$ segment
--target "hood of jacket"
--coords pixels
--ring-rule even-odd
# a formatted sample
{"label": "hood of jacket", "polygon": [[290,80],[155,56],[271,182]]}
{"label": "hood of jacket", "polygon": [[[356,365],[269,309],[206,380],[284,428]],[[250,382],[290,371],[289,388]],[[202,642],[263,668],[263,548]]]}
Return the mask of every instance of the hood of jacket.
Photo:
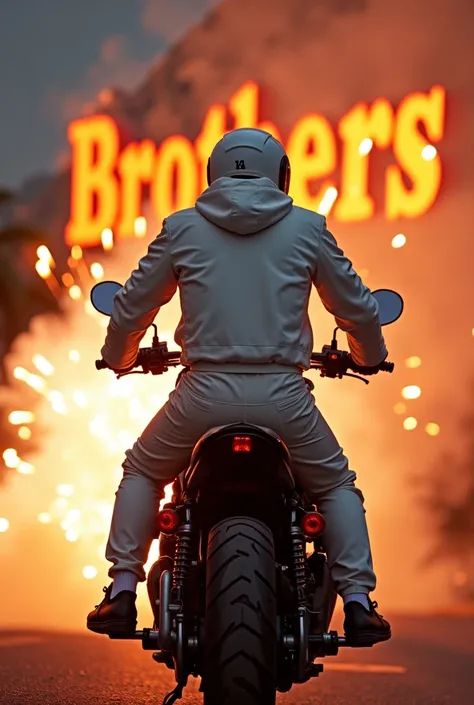
{"label": "hood of jacket", "polygon": [[203,192],[196,202],[196,209],[206,219],[219,227],[236,234],[243,235],[251,235],[259,232],[279,221],[287,215],[292,209],[293,200],[276,186],[269,178],[239,179],[228,177],[223,177],[213,182],[210,187]]}

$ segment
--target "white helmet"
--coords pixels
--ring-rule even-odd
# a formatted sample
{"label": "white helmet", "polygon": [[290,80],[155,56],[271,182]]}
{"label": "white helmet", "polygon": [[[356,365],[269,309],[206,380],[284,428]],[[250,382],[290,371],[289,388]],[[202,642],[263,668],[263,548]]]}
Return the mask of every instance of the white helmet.
{"label": "white helmet", "polygon": [[266,177],[272,180],[283,192],[288,193],[289,189],[291,171],[288,157],[282,144],[267,132],[256,128],[240,128],[229,132],[216,144],[208,161],[207,170],[207,180],[209,186],[215,180],[224,176],[239,178],[251,178]]}

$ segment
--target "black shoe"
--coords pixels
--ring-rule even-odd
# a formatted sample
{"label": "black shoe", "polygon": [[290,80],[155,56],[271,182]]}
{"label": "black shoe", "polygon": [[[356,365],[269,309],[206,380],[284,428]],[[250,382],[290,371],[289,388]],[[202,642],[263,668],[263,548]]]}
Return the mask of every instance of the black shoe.
{"label": "black shoe", "polygon": [[103,589],[105,596],[103,600],[87,617],[87,628],[93,632],[101,634],[122,633],[127,634],[135,632],[137,623],[136,595],[134,592],[126,590],[119,593],[112,599],[110,597],[112,589],[112,583],[108,588],[104,587]]}
{"label": "black shoe", "polygon": [[371,606],[369,610],[363,606],[360,602],[354,601],[350,601],[344,607],[345,616],[344,625],[344,629],[347,645],[354,647],[368,647],[380,642],[389,640],[391,637],[391,628],[389,623],[380,615],[375,610],[378,606],[378,603],[369,601]]}

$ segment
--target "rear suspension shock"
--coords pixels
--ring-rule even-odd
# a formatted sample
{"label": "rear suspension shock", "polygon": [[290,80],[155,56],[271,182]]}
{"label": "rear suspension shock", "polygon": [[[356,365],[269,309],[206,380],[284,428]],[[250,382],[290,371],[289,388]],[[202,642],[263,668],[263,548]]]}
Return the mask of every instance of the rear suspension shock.
{"label": "rear suspension shock", "polygon": [[305,545],[304,537],[298,521],[296,508],[296,502],[293,502],[291,510],[291,525],[290,529],[292,562],[292,568],[297,599],[298,607],[305,605],[306,601],[305,589],[306,585]]}
{"label": "rear suspension shock", "polygon": [[172,588],[174,595],[182,601],[184,588],[189,575],[194,557],[193,533],[191,504],[186,501],[185,508],[185,520],[178,530],[175,551],[175,557],[173,569],[173,575]]}

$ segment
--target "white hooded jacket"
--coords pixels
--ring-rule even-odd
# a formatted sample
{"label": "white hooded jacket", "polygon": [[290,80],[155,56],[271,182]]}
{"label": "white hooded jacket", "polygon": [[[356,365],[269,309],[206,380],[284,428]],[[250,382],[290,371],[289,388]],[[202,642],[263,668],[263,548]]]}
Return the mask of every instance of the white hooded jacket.
{"label": "white hooded jacket", "polygon": [[204,363],[275,364],[308,369],[314,340],[307,308],[312,285],[316,287],[324,306],[335,318],[338,326],[347,333],[349,347],[356,364],[377,366],[387,355],[379,320],[377,303],[327,229],[324,216],[299,207],[268,178],[242,179],[224,177],[215,181],[197,200],[195,207],[177,212],[164,220],[162,229],[116,298],[102,355],[111,368],[124,369],[134,364],[140,342],[159,310],[179,290],[182,314],[174,339],[182,349],[181,362],[185,365]]}

